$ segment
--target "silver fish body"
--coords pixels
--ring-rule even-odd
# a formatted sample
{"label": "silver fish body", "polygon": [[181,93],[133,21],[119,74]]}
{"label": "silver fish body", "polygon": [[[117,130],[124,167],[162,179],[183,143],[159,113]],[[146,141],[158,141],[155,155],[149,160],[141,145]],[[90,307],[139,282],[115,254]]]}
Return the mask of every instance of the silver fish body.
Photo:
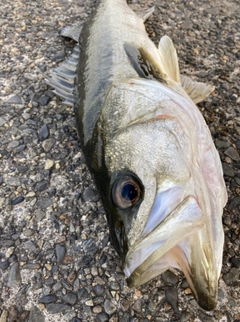
{"label": "silver fish body", "polygon": [[223,244],[222,212],[227,198],[220,159],[214,145],[208,128],[201,114],[195,104],[205,98],[212,90],[210,86],[195,82],[179,74],[177,55],[170,38],[164,36],[157,47],[149,38],[145,30],[144,23],[150,12],[139,16],[131,10],[124,0],[102,0],[88,21],[84,25],[79,39],[80,53],[75,84],[75,108],[80,139],[88,166],[92,173],[101,196],[107,215],[112,242],[123,259],[125,272],[129,286],[136,286],[147,282],[171,267],[181,269],[184,273],[199,305],[207,310],[213,309],[217,302],[218,279],[221,271]]}

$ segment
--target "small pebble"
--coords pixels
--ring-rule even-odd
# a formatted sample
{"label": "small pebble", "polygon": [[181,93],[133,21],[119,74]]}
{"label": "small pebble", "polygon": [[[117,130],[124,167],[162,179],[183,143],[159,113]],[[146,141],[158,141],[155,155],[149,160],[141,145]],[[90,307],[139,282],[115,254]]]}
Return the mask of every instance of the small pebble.
{"label": "small pebble", "polygon": [[71,310],[71,306],[66,304],[54,303],[49,303],[51,304],[47,304],[47,309],[48,313],[53,314],[64,312]]}
{"label": "small pebble", "polygon": [[232,159],[236,161],[240,161],[240,157],[238,152],[235,148],[231,147],[228,148],[228,149],[223,152]]}
{"label": "small pebble", "polygon": [[21,96],[19,95],[14,95],[10,97],[7,101],[7,103],[14,104],[23,104],[24,102]]}
{"label": "small pebble", "polygon": [[47,159],[45,163],[44,169],[47,170],[51,169],[54,165],[54,160],[48,159]]}
{"label": "small pebble", "polygon": [[12,200],[12,205],[16,205],[23,202],[25,199],[23,196],[20,196],[16,197],[16,198]]}
{"label": "small pebble", "polygon": [[66,251],[65,247],[58,244],[57,244],[55,248],[57,260],[58,263],[61,263],[63,261],[64,257],[65,257]]}
{"label": "small pebble", "polygon": [[109,321],[109,317],[106,313],[102,312],[103,313],[99,313],[97,316],[97,321],[100,322],[108,322]]}
{"label": "small pebble", "polygon": [[10,287],[11,287],[15,284],[17,283],[18,285],[20,282],[20,277],[19,264],[20,263],[16,262],[11,265],[9,273],[8,278],[7,286]]}
{"label": "small pebble", "polygon": [[71,292],[67,293],[67,294],[63,296],[63,301],[68,304],[73,305],[76,303],[77,299],[77,295],[75,293]]}
{"label": "small pebble", "polygon": [[39,98],[39,102],[41,106],[45,106],[50,102],[51,98],[52,97],[48,97],[50,96],[43,94],[45,95],[43,95]]}
{"label": "small pebble", "polygon": [[49,135],[49,130],[47,125],[45,123],[41,128],[39,132],[39,139],[42,141],[47,139]]}
{"label": "small pebble", "polygon": [[54,295],[50,295],[42,296],[39,300],[40,303],[47,304],[54,302],[58,301],[57,300],[57,296],[53,294]]}

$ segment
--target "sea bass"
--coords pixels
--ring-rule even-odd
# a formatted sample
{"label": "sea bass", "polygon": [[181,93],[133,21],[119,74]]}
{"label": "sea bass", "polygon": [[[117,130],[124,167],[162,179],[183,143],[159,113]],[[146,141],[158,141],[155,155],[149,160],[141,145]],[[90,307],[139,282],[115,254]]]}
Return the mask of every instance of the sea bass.
{"label": "sea bass", "polygon": [[[227,200],[227,196],[220,159],[212,140],[210,132],[200,112],[195,104],[201,101],[212,92],[213,87],[191,80],[187,77],[180,75],[176,51],[170,38],[164,35],[157,48],[145,31],[144,22],[154,9],[139,13],[132,12],[125,0],[101,0],[81,30],[78,47],[64,65],[54,70],[47,79],[48,83],[55,88],[55,92],[66,99],[66,103],[74,105],[79,135],[88,166],[93,176],[106,211],[112,243],[122,258],[126,277],[129,286],[138,286],[156,277],[171,267],[183,270],[195,298],[201,307],[207,310],[213,309],[217,302],[218,281],[221,269],[224,237],[222,223],[222,212]],[[78,40],[79,27],[65,29],[64,34]]]}

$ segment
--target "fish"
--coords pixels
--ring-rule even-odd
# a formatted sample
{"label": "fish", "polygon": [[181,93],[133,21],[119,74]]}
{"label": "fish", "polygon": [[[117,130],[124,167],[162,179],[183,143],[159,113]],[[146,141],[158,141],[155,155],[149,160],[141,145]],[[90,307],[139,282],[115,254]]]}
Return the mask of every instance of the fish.
{"label": "fish", "polygon": [[180,269],[184,274],[199,306],[206,310],[213,310],[217,303],[218,293],[218,282],[221,270],[224,239],[222,220],[223,209],[227,201],[227,193],[220,158],[214,144],[208,127],[196,104],[202,101],[214,90],[212,86],[192,80],[187,76],[180,74],[177,53],[171,38],[164,34],[157,47],[147,34],[144,24],[155,8],[134,12],[124,0],[100,0],[87,21],[82,25],[67,27],[62,30],[62,35],[77,40],[77,45],[72,54],[63,65],[52,70],[46,78],[47,83],[54,88],[54,92],[65,99],[65,103],[74,107],[77,127],[82,148],[88,167],[92,174],[106,212],[112,244],[122,259],[124,271],[129,288],[144,284],[157,277],[170,268]]}

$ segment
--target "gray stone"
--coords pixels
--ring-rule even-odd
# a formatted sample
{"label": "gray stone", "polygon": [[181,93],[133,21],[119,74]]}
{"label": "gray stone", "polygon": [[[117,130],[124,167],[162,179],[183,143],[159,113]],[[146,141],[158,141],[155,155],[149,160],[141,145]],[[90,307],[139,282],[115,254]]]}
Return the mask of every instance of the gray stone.
{"label": "gray stone", "polygon": [[36,306],[34,306],[30,309],[30,313],[28,318],[29,320],[27,321],[32,322],[45,322],[45,316],[43,312],[39,310]]}
{"label": "gray stone", "polygon": [[5,261],[0,262],[0,269],[4,271],[8,268],[10,264],[9,260],[5,260]]}
{"label": "gray stone", "polygon": [[228,286],[238,286],[240,285],[240,281],[239,276],[240,278],[240,272],[238,268],[234,267],[229,271],[229,272],[223,275],[223,279]]}
{"label": "gray stone", "polygon": [[6,123],[6,120],[4,118],[0,117],[0,127]]}
{"label": "gray stone", "polygon": [[141,299],[138,299],[134,304],[132,307],[133,311],[134,309],[135,311],[140,313],[142,310],[142,303]]}
{"label": "gray stone", "polygon": [[53,200],[50,198],[41,198],[37,201],[36,206],[42,209],[45,209],[49,207],[53,204]]}
{"label": "gray stone", "polygon": [[7,103],[14,104],[21,104],[21,106],[24,102],[21,96],[19,95],[14,95],[10,97],[7,101]]}
{"label": "gray stone", "polygon": [[104,287],[103,286],[98,284],[99,285],[95,285],[93,289],[96,295],[99,296],[103,294],[104,292]]}
{"label": "gray stone", "polygon": [[45,123],[40,129],[39,133],[39,137],[41,141],[46,140],[48,138],[49,134],[49,130],[47,125]]}
{"label": "gray stone", "polygon": [[24,236],[29,237],[33,235],[35,231],[34,230],[29,228],[29,229],[24,230],[23,232]]}
{"label": "gray stone", "polygon": [[41,192],[47,189],[49,184],[49,182],[44,180],[42,181],[37,183],[36,186],[36,190],[39,192]]}
{"label": "gray stone", "polygon": [[16,197],[16,198],[12,200],[12,205],[16,205],[23,202],[25,199],[23,196],[20,196]]}
{"label": "gray stone", "polygon": [[20,283],[20,277],[19,264],[20,263],[16,262],[12,264],[10,268],[8,279],[7,285],[8,287],[12,287],[15,283]]}
{"label": "gray stone", "polygon": [[75,293],[71,292],[67,293],[67,294],[63,296],[63,301],[68,304],[73,305],[77,302],[77,295]]}
{"label": "gray stone", "polygon": [[177,276],[172,272],[171,271],[168,271],[164,272],[161,276],[163,280],[167,283],[171,285],[175,285],[177,284],[179,280]]}
{"label": "gray stone", "polygon": [[218,139],[215,141],[215,143],[216,147],[220,149],[223,148],[227,149],[231,144],[231,143],[226,141],[222,141]]}
{"label": "gray stone", "polygon": [[27,241],[23,244],[23,246],[24,248],[30,251],[36,251],[36,247],[34,243],[30,240],[29,240]]}
{"label": "gray stone", "polygon": [[19,141],[15,140],[13,140],[8,144],[7,149],[10,150],[11,150],[19,146]]}
{"label": "gray stone", "polygon": [[240,197],[238,196],[234,198],[230,201],[229,205],[229,209],[238,211],[238,209],[240,205]]}
{"label": "gray stone", "polygon": [[2,247],[10,248],[8,247],[10,247],[14,245],[14,243],[15,245],[14,240],[5,240],[4,242],[3,240]]}
{"label": "gray stone", "polygon": [[108,322],[109,320],[109,316],[105,313],[103,312],[99,314],[98,313],[97,317],[96,317],[98,322]]}
{"label": "gray stone", "polygon": [[86,202],[95,201],[95,202],[99,200],[99,196],[97,191],[95,189],[91,188],[86,188],[88,189],[85,189],[82,196],[84,201]]}
{"label": "gray stone", "polygon": [[240,257],[232,257],[230,260],[231,264],[232,262],[233,267],[238,268],[240,268]]}
{"label": "gray stone", "polygon": [[178,314],[179,310],[178,309],[178,293],[177,288],[173,287],[170,287],[165,289],[165,294],[167,302],[171,305],[174,311],[174,312]]}
{"label": "gray stone", "polygon": [[181,312],[180,321],[181,322],[188,322],[190,320],[191,316],[189,312],[185,310]]}
{"label": "gray stone", "polygon": [[129,322],[130,317],[129,313],[125,312],[123,316],[119,321],[120,322]]}
{"label": "gray stone", "polygon": [[231,177],[234,177],[235,173],[231,165],[230,165],[226,163],[222,163],[224,175]]}
{"label": "gray stone", "polygon": [[119,290],[119,283],[115,282],[111,282],[110,284],[110,288],[113,290]]}
{"label": "gray stone", "polygon": [[46,106],[49,102],[51,99],[52,98],[45,94],[43,95],[39,98],[39,102],[41,106]]}
{"label": "gray stone", "polygon": [[218,299],[219,301],[223,301],[225,297],[225,295],[222,289],[220,288],[218,291]]}
{"label": "gray stone", "polygon": [[109,315],[111,315],[115,312],[117,308],[112,302],[107,299],[106,299],[104,303],[104,308],[105,312]]}
{"label": "gray stone", "polygon": [[30,114],[25,112],[25,113],[22,114],[22,116],[24,120],[28,120],[31,116]]}
{"label": "gray stone", "polygon": [[44,283],[47,285],[53,286],[52,285],[54,282],[53,278],[51,275],[50,277],[44,280]]}
{"label": "gray stone", "polygon": [[82,245],[84,252],[88,253],[95,250],[96,248],[96,244],[94,239],[92,238],[90,238],[86,240],[82,243]]}
{"label": "gray stone", "polygon": [[55,139],[53,138],[50,138],[46,139],[44,142],[43,140],[42,146],[45,152],[49,152],[51,150],[55,143]]}
{"label": "gray stone", "polygon": [[24,265],[23,264],[22,269],[26,269],[33,270],[38,269],[42,266],[38,263],[29,263]]}
{"label": "gray stone", "polygon": [[63,60],[66,56],[67,55],[66,52],[62,51],[54,55],[52,59],[55,61],[59,61],[59,62]]}
{"label": "gray stone", "polygon": [[89,295],[88,294],[87,290],[84,288],[80,289],[77,293],[77,295],[79,300],[83,300],[87,298],[88,298]]}
{"label": "gray stone", "polygon": [[54,302],[58,301],[57,300],[57,296],[54,294],[49,294],[51,295],[42,296],[39,300],[40,303],[47,304]]}
{"label": "gray stone", "polygon": [[37,220],[40,221],[46,216],[46,213],[39,209],[37,209],[34,214],[35,214]]}
{"label": "gray stone", "polygon": [[53,314],[64,312],[71,310],[71,306],[70,305],[57,303],[58,304],[51,303],[49,304],[47,304],[47,309],[48,313]]}
{"label": "gray stone", "polygon": [[54,284],[52,288],[54,292],[56,292],[60,290],[61,288],[62,290],[62,284],[60,282],[56,282],[58,283]]}
{"label": "gray stone", "polygon": [[201,320],[201,321],[208,322],[215,322],[215,318],[212,316],[210,316],[204,312],[199,310],[199,316]]}
{"label": "gray stone", "polygon": [[57,244],[55,248],[57,260],[58,263],[62,263],[63,260],[65,256],[66,252],[66,250],[64,246]]}
{"label": "gray stone", "polygon": [[231,158],[232,159],[236,161],[240,161],[240,157],[238,152],[235,148],[231,147],[228,148],[228,149],[224,151],[224,155],[225,154]]}

